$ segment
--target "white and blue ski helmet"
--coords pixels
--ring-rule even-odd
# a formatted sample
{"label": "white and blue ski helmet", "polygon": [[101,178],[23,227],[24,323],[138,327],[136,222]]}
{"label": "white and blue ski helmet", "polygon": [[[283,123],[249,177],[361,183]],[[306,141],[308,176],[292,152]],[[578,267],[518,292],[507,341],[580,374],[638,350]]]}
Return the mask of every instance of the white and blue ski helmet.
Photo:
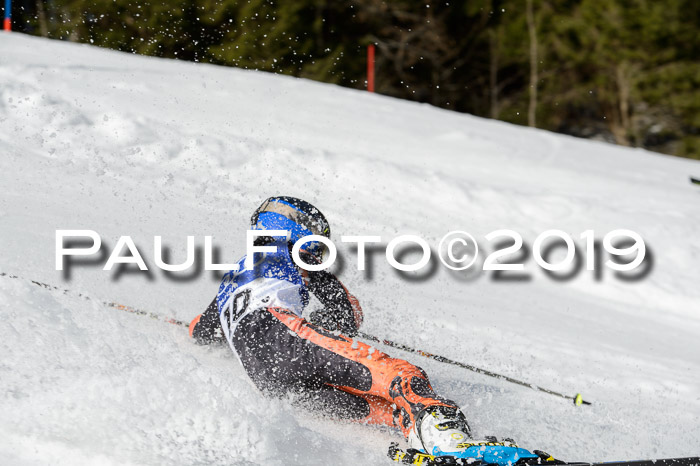
{"label": "white and blue ski helmet", "polygon": [[[289,242],[295,243],[303,237],[311,235],[319,235],[330,239],[330,227],[325,217],[316,207],[305,201],[297,198],[286,196],[274,196],[264,201],[253,214],[251,218],[251,228],[255,230],[286,230],[290,232]],[[303,249],[320,259],[326,249],[324,245],[317,241],[311,241],[304,244]]]}

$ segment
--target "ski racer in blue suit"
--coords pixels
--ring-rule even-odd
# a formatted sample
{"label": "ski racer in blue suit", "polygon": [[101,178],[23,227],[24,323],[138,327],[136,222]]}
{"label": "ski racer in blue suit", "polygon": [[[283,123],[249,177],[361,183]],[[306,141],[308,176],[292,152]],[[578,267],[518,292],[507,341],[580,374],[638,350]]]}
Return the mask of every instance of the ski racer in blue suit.
{"label": "ski racer in blue suit", "polygon": [[[354,338],[364,318],[359,303],[333,274],[327,271],[306,271],[295,264],[291,257],[292,245],[305,236],[318,235],[330,238],[330,226],[319,210],[303,200],[285,196],[267,198],[251,217],[251,228],[255,230],[287,230],[290,237],[259,237],[255,244],[275,247],[275,252],[255,254],[253,268],[246,270],[246,256],[238,262],[239,268],[225,274],[216,295],[203,314],[196,317],[190,325],[190,334],[200,344],[225,340],[236,355],[250,378],[261,391],[270,396],[293,395],[298,406],[326,413],[332,417],[398,427],[414,449],[428,454],[487,459],[504,464],[523,458],[538,458],[528,451],[499,442],[478,442],[473,440],[465,416],[454,403],[436,395],[424,371],[407,361],[393,358]],[[324,245],[319,241],[308,241],[299,255],[306,264],[321,263]],[[310,294],[314,294],[325,307],[305,319],[302,314],[309,303]]]}

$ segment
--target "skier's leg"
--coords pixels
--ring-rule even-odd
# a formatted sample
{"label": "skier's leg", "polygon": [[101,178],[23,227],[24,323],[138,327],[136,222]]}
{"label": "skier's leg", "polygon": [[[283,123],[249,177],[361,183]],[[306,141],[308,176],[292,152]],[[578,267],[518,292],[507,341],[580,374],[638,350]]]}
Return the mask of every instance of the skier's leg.
{"label": "skier's leg", "polygon": [[323,393],[330,397],[323,403],[317,395],[314,408],[326,406],[349,419],[388,424],[391,402],[399,408],[395,423],[403,432],[412,447],[433,455],[482,460],[487,463],[514,464],[521,458],[537,459],[538,455],[504,442],[472,440],[468,425],[462,412],[453,404],[436,396],[424,372],[406,361],[391,358],[365,344],[311,325],[303,319],[286,310],[269,308],[261,310],[242,319],[240,325],[249,330],[233,341],[248,372],[259,386],[274,386],[277,391],[311,390],[311,394]]}
{"label": "skier's leg", "polygon": [[[453,403],[439,397],[435,394],[425,373],[419,368],[401,359],[395,359],[361,342],[326,331],[283,309],[271,308],[257,313],[268,329],[257,335],[244,331],[238,344],[234,343],[245,367],[247,359],[260,361],[251,365],[261,366],[267,375],[252,376],[260,384],[266,384],[266,378],[273,384],[292,385],[299,382],[319,381],[356,395],[368,395],[378,397],[398,407],[398,426],[407,437],[416,420],[416,416],[429,406],[443,406],[457,409]],[[287,331],[280,331],[278,323],[282,323]],[[386,413],[376,416],[386,421]],[[242,347],[256,348],[252,352]]]}
{"label": "skier's leg", "polygon": [[369,414],[358,421],[362,423],[373,425],[384,425],[392,427],[396,427],[395,419],[396,409],[396,405],[388,401],[383,398],[370,395],[357,395],[366,401],[369,406],[370,410]]}
{"label": "skier's leg", "polygon": [[294,405],[312,411],[319,411],[331,417],[365,424],[395,426],[393,419],[394,405],[381,398],[368,395],[356,395],[336,388],[329,385],[324,385],[316,390],[306,390],[294,397]]}
{"label": "skier's leg", "polygon": [[304,410],[320,412],[329,417],[346,420],[358,421],[363,419],[370,414],[370,407],[366,400],[361,397],[352,394],[327,385],[323,385],[318,388],[310,388],[303,390],[295,391],[292,402],[296,406]]}

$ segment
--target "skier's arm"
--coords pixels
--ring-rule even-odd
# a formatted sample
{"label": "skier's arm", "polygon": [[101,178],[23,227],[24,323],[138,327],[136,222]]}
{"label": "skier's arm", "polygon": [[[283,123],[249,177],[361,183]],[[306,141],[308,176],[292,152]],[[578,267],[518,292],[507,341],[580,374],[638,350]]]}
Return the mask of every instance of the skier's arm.
{"label": "skier's arm", "polygon": [[221,332],[219,331],[220,327],[219,311],[218,309],[216,297],[214,299],[203,313],[194,318],[190,324],[189,329],[190,336],[199,344],[208,344],[222,340]]}
{"label": "skier's arm", "polygon": [[337,277],[326,270],[308,272],[308,282],[309,290],[324,304],[324,309],[313,313],[310,318],[311,322],[330,330],[337,330],[346,335],[353,337],[358,331],[363,319],[363,313],[358,300],[350,294]]}

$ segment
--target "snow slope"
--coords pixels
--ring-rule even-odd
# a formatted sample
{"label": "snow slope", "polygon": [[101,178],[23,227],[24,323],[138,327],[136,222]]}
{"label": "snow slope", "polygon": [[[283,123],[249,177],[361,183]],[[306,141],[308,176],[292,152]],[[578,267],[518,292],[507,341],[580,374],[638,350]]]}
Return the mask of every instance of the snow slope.
{"label": "snow slope", "polygon": [[565,459],[599,460],[700,455],[700,191],[686,180],[700,173],[700,163],[505,124],[334,86],[256,72],[144,57],[7,33],[0,40],[0,271],[69,288],[71,293],[48,290],[21,279],[0,278],[0,460],[5,464],[386,464],[385,449],[395,432],[332,421],[294,412],[284,400],[265,400],[254,390],[233,356],[225,349],[193,346],[182,328],[104,306],[99,301],[115,301],[186,321],[204,309],[217,289],[216,274],[202,273],[180,281],[161,272],[116,274],[100,270],[102,263],[74,268],[69,278],[54,268],[55,229],[94,229],[113,247],[120,235],[132,236],[149,264],[153,264],[152,236],[161,234],[176,260],[184,258],[186,235],[213,235],[225,261],[234,261],[243,253],[244,233],[250,213],[266,196],[280,193],[305,198],[324,210],[335,235],[380,234],[385,242],[400,234],[419,234],[434,246],[448,230],[468,230],[485,246],[484,234],[503,227],[519,231],[530,245],[538,233],[556,227],[573,235],[592,228],[598,236],[620,227],[640,233],[654,254],[653,271],[644,279],[628,283],[606,271],[598,282],[587,271],[568,281],[552,281],[527,260],[528,282],[497,282],[488,274],[454,274],[441,266],[421,281],[400,276],[377,254],[368,273],[356,271],[354,253],[339,246],[345,259],[339,275],[365,306],[365,331],[571,394],[580,392],[595,405],[577,408],[565,401],[433,361],[407,357],[427,370],[437,391],[462,405],[477,435],[511,436],[527,447],[545,449]]}

